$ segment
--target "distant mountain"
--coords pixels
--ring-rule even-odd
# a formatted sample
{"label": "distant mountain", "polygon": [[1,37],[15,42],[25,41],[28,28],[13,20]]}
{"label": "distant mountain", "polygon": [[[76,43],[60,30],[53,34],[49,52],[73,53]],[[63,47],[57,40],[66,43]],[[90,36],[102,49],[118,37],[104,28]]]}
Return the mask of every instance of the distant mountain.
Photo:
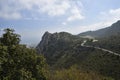
{"label": "distant mountain", "polygon": [[79,34],[79,36],[90,36],[99,38],[102,37],[108,37],[113,35],[120,34],[120,20],[118,21],[110,26],[110,27],[105,28],[94,31],[90,31],[84,32]]}

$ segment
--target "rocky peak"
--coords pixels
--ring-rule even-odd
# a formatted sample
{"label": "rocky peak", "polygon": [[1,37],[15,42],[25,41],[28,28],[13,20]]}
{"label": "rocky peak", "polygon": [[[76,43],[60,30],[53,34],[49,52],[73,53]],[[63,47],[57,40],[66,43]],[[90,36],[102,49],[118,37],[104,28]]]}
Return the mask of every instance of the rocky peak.
{"label": "rocky peak", "polygon": [[47,31],[46,31],[43,36],[42,39],[36,48],[39,53],[40,51],[40,54],[43,48],[43,46],[47,45],[50,38],[52,34]]}
{"label": "rocky peak", "polygon": [[44,41],[49,38],[52,34],[47,31],[46,31],[43,36],[42,39],[42,41]]}
{"label": "rocky peak", "polygon": [[57,44],[62,43],[59,45],[62,45],[64,43],[70,42],[76,37],[73,37],[73,35],[69,33],[65,32],[63,32],[57,33],[57,32],[52,34],[47,31],[46,31],[43,36],[41,41],[40,42],[37,47],[36,47],[38,52],[44,54],[42,51],[48,50],[47,49],[48,46],[53,46],[53,45],[57,46],[55,45],[60,46]]}

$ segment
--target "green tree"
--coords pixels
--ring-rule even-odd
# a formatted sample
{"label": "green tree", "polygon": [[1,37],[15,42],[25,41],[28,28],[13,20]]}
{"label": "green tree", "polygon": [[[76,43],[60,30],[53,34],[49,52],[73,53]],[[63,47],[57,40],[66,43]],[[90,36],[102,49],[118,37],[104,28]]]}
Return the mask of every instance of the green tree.
{"label": "green tree", "polygon": [[46,72],[45,66],[46,68],[45,58],[41,55],[37,54],[35,50],[31,48],[26,47],[26,45],[22,45],[18,43],[20,43],[20,36],[18,34],[14,33],[14,30],[10,29],[4,29],[5,33],[3,35],[0,39],[0,80],[46,80],[46,75],[45,75],[47,71]]}
{"label": "green tree", "polygon": [[3,43],[3,45],[10,46],[11,45],[15,45],[19,44],[20,40],[20,35],[19,35],[15,33],[13,33],[14,31],[15,30],[11,29],[8,28],[3,31],[5,31],[5,35],[4,33],[3,36],[1,38],[1,43]]}

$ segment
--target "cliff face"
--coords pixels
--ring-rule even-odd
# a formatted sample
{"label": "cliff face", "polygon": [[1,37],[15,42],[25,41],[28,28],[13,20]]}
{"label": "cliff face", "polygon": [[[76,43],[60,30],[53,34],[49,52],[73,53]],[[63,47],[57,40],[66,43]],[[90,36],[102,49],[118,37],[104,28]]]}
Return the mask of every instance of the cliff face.
{"label": "cliff face", "polygon": [[48,32],[45,32],[45,33],[42,38],[42,39],[36,48],[39,53],[43,53],[42,52],[44,49],[47,44],[48,46],[48,43],[52,34]]}
{"label": "cliff face", "polygon": [[80,45],[82,41],[80,37],[78,36],[76,36],[66,32],[54,33],[52,34],[48,32],[44,32],[46,33],[43,35],[42,39],[36,48],[39,53],[43,54],[46,58],[49,64],[54,64],[52,63],[56,62],[56,57],[57,59],[61,57],[65,54],[66,54],[66,52],[72,53],[73,46],[76,46],[74,45],[79,44]]}
{"label": "cliff face", "polygon": [[[42,39],[36,48],[37,48],[37,50],[39,53],[45,54],[46,53],[45,51],[46,51],[49,46],[51,46],[56,48],[58,48],[58,46],[61,46],[61,47],[59,47],[60,49],[61,47],[65,47],[65,44],[73,41],[78,39],[78,38],[77,36],[74,36],[66,32],[54,33],[52,34],[48,32],[45,32],[45,34],[43,35]],[[63,46],[62,46],[63,45]]]}

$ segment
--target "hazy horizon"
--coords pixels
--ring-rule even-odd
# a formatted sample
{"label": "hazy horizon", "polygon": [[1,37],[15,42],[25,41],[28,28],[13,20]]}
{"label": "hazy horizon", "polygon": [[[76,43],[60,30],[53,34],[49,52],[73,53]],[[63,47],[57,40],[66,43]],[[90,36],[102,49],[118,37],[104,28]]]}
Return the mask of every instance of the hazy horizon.
{"label": "hazy horizon", "polygon": [[120,20],[120,1],[116,0],[92,0],[94,1],[88,0],[45,0],[2,0],[0,2],[0,29],[7,28],[11,28],[15,29],[16,33],[20,34],[21,36],[22,43],[23,43],[31,45],[31,44],[35,45],[39,43],[44,32],[47,31],[51,32],[51,33],[64,31],[67,32],[74,34],[79,34],[79,33],[91,30],[95,30],[107,27],[109,26],[118,20]]}

